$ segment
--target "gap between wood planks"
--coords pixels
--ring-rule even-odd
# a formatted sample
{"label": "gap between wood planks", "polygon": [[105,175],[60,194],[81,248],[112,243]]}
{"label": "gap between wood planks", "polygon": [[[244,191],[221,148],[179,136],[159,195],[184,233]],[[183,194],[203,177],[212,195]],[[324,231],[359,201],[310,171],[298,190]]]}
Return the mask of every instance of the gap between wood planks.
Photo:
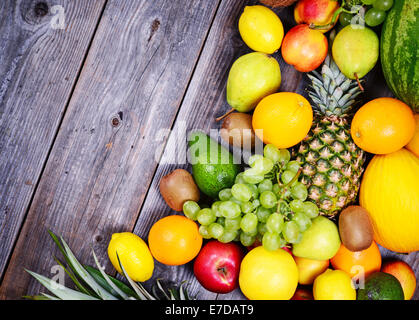
{"label": "gap between wood planks", "polygon": [[22,218],[22,222],[19,227],[14,241],[9,254],[8,255],[6,264],[2,273],[0,276],[0,287],[2,284],[11,260],[14,251],[19,238],[20,238],[22,230],[31,207],[40,182],[51,154],[51,152],[55,143],[64,118],[76,87],[82,71],[86,62],[87,57],[101,21],[105,10],[109,0],[105,0],[98,19],[82,60],[81,64],[74,81],[68,98],[65,104],[62,114],[60,118],[53,138],[42,166],[40,173],[36,182],[26,210]]}

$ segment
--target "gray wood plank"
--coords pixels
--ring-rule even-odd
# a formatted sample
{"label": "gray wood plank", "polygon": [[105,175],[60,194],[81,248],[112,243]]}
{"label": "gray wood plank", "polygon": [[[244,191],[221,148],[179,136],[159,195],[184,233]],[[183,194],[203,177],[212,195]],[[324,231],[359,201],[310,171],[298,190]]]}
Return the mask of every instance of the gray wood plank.
{"label": "gray wood plank", "polygon": [[[191,171],[190,165],[186,164],[186,134],[191,130],[197,129],[210,133],[212,129],[219,129],[220,125],[215,119],[230,109],[225,99],[225,85],[230,67],[236,58],[250,51],[243,43],[237,29],[237,22],[243,8],[246,4],[256,4],[258,1],[226,1],[221,4],[201,57],[170,136],[164,150],[159,164],[135,227],[134,232],[146,239],[150,228],[158,220],[166,215],[177,214],[168,207],[159,193],[159,182],[162,177],[178,167]],[[189,284],[188,288],[191,295],[199,299],[215,299],[240,300],[245,298],[239,289],[229,294],[214,294],[204,289],[193,276],[193,261],[183,266],[172,267],[157,263],[154,278],[165,278],[176,283],[186,280]],[[307,97],[305,89],[308,83],[306,76],[284,62],[280,53],[273,54],[280,63],[282,74],[282,82],[280,91],[286,91],[297,92]],[[367,77],[365,83],[366,92],[364,97],[366,101],[382,96],[391,96],[391,93],[386,86],[380,68],[376,67]],[[295,24],[291,8],[275,9],[283,22],[286,32]],[[414,270],[419,274],[418,261],[418,253],[412,253],[408,256],[396,255],[401,259],[408,261]],[[383,257],[394,254],[382,248]],[[419,289],[416,291],[416,299],[419,293]]]}
{"label": "gray wood plank", "polygon": [[161,128],[171,127],[217,8],[218,1],[143,0],[139,1],[109,0],[107,4],[87,58],[33,201],[0,290],[0,297],[15,298],[25,293],[36,293],[42,287],[23,272],[23,267],[47,275],[54,263],[51,256],[58,253],[45,231],[49,228],[62,235],[83,262],[93,264],[91,253],[92,246],[101,257],[101,262],[106,265],[108,273],[115,271],[106,257],[106,249],[112,233],[133,229],[141,205],[157,164],[154,158],[157,131]]}
{"label": "gray wood plank", "polygon": [[[5,0],[0,2],[0,183],[0,277],[2,275],[24,218],[55,135],[69,99],[74,84],[104,5],[104,0],[84,2],[76,1],[44,1],[40,4],[29,0]],[[57,11],[52,10],[53,5],[61,5],[64,10],[64,29],[56,29],[59,25],[55,24]]]}

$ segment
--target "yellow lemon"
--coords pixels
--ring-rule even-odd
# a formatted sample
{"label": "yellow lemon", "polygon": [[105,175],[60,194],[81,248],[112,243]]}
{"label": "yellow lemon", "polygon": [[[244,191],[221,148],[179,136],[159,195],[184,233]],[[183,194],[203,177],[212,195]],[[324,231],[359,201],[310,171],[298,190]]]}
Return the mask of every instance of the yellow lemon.
{"label": "yellow lemon", "polygon": [[118,261],[118,256],[122,265],[130,278],[135,281],[139,282],[143,282],[151,278],[154,268],[154,261],[150,251],[146,243],[141,238],[134,234],[129,232],[125,232],[123,233],[114,233],[108,246],[108,255],[110,260],[117,271],[122,274],[122,271]]}
{"label": "yellow lemon", "polygon": [[313,294],[315,300],[356,300],[356,290],[352,286],[352,281],[349,275],[345,271],[328,269],[316,278],[313,285]]}
{"label": "yellow lemon", "polygon": [[277,15],[273,11],[266,7],[259,5],[253,6],[246,6],[239,20],[239,31],[243,40],[252,50],[261,52],[271,54],[279,49],[283,40],[284,32],[283,24]]}
{"label": "yellow lemon", "polygon": [[295,262],[291,255],[283,249],[279,249],[275,251],[267,251],[262,245],[251,250],[244,258],[241,264],[239,278],[240,289],[247,298],[251,300],[289,300],[294,294],[298,284],[298,270]]}

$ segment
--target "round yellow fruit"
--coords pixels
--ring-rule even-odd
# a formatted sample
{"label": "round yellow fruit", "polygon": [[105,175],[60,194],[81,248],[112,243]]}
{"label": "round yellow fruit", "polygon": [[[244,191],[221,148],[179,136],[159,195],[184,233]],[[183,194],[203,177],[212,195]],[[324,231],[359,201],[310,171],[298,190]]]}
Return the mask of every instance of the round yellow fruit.
{"label": "round yellow fruit", "polygon": [[154,266],[154,261],[150,251],[146,243],[138,236],[129,232],[125,232],[123,233],[114,233],[108,246],[108,255],[111,262],[117,271],[122,274],[122,270],[119,263],[118,258],[130,278],[135,281],[142,282],[149,280],[153,274]]}
{"label": "round yellow fruit", "polygon": [[414,114],[416,126],[415,124],[415,132],[413,137],[410,141],[406,146],[406,148],[412,152],[418,157],[419,157],[419,114]]}
{"label": "round yellow fruit", "polygon": [[356,290],[352,286],[352,281],[349,275],[345,271],[328,269],[316,278],[313,285],[313,294],[315,300],[356,300]]}
{"label": "round yellow fruit", "polygon": [[403,253],[413,252],[419,250],[419,158],[409,151],[404,148],[400,150],[386,155],[376,155],[370,162],[364,174],[362,179],[359,198],[360,205],[368,211],[372,223],[374,234],[374,240],[382,246],[392,251]]}
{"label": "round yellow fruit", "polygon": [[240,289],[247,298],[251,300],[289,300],[294,294],[298,284],[298,270],[295,262],[291,255],[283,249],[279,249],[275,251],[267,251],[262,245],[251,250],[244,258],[241,264],[239,278]]}
{"label": "round yellow fruit", "polygon": [[295,261],[299,272],[299,284],[304,285],[312,285],[316,277],[324,272],[329,266],[329,260],[315,260],[298,257],[294,256]]}
{"label": "round yellow fruit", "polygon": [[313,119],[313,112],[310,103],[302,96],[296,93],[288,92],[281,92],[272,94],[262,99],[258,104],[255,109],[252,120],[253,128],[257,137],[267,144],[273,144],[280,149],[292,147],[302,141],[307,135],[311,127]]}
{"label": "round yellow fruit", "polygon": [[257,5],[253,6],[246,6],[239,20],[239,31],[242,38],[249,48],[255,51],[271,54],[275,52],[280,48],[284,35],[284,30],[282,22],[274,12],[268,8],[261,5]]}

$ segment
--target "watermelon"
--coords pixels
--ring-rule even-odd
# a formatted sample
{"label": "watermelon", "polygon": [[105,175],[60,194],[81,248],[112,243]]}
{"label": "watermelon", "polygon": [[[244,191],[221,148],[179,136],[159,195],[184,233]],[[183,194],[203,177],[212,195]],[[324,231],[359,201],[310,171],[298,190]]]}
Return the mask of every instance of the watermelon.
{"label": "watermelon", "polygon": [[419,14],[419,0],[395,0],[392,8],[389,12],[382,30],[380,51],[382,67],[387,84],[396,97],[410,106],[415,112],[419,112]]}

